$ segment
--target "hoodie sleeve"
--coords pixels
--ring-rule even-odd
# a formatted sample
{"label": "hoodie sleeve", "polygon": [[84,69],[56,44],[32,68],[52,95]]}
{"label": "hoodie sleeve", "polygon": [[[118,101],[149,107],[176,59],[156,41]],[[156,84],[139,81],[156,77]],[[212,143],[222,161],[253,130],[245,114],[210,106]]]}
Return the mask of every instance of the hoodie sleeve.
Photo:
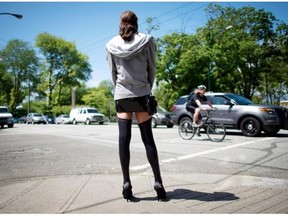
{"label": "hoodie sleeve", "polygon": [[106,57],[110,70],[112,74],[112,80],[114,84],[115,85],[116,85],[117,73],[117,69],[114,61],[113,60],[112,54],[107,50],[106,51]]}
{"label": "hoodie sleeve", "polygon": [[147,43],[148,63],[147,68],[148,76],[148,80],[150,84],[151,88],[152,89],[154,82],[156,70],[156,44],[154,38],[151,38],[148,44]]}

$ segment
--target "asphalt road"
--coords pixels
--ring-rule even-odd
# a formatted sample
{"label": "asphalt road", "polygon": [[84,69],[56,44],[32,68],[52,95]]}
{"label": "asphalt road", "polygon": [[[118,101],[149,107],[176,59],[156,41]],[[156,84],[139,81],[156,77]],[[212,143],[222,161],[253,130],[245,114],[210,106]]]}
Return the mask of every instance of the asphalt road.
{"label": "asphalt road", "polygon": [[[118,155],[118,129],[116,124],[111,123],[102,125],[35,125],[15,124],[13,128],[0,129],[0,182],[10,181],[36,177],[116,173],[121,173]],[[167,175],[192,173],[197,174],[214,174],[265,177],[284,179],[288,179],[288,131],[281,130],[276,137],[268,137],[264,135],[254,138],[244,136],[238,131],[228,131],[225,140],[219,143],[209,141],[206,134],[202,133],[200,137],[195,137],[191,140],[183,140],[178,134],[178,127],[174,125],[174,128],[158,127],[153,130],[159,156],[163,179]],[[133,125],[132,129],[131,152],[131,172],[143,172],[150,169],[137,125]]]}

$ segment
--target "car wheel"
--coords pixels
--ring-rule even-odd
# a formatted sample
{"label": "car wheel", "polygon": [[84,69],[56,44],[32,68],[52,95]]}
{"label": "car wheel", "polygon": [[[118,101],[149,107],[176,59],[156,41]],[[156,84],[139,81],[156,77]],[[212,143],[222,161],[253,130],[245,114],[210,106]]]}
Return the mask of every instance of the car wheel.
{"label": "car wheel", "polygon": [[77,122],[74,118],[72,122],[75,126],[77,123]]}
{"label": "car wheel", "polygon": [[242,134],[249,137],[253,137],[258,136],[261,132],[261,128],[260,123],[256,118],[250,117],[246,117],[248,118],[243,119],[240,125],[240,128],[242,132]]}
{"label": "car wheel", "polygon": [[85,124],[88,125],[90,124],[90,119],[86,119]]}
{"label": "car wheel", "polygon": [[156,128],[157,126],[157,122],[155,118],[153,117],[152,116],[151,123],[152,128]]}

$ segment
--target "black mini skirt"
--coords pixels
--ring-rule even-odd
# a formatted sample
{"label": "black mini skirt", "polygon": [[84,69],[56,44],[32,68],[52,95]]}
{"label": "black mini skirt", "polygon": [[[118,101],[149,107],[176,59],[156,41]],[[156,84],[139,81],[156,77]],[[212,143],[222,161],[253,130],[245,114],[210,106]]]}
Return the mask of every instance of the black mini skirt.
{"label": "black mini skirt", "polygon": [[147,112],[146,97],[147,96],[144,96],[140,97],[126,98],[124,99],[116,100],[116,110],[118,113],[125,112]]}

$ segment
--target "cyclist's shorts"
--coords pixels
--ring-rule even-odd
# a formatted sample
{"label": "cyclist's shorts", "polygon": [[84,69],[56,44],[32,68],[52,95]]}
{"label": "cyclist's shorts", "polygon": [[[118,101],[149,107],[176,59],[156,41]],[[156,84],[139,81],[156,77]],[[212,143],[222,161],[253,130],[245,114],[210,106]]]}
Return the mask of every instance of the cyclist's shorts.
{"label": "cyclist's shorts", "polygon": [[195,107],[191,106],[187,105],[189,106],[186,106],[186,109],[187,111],[192,113],[193,115],[195,112]]}

